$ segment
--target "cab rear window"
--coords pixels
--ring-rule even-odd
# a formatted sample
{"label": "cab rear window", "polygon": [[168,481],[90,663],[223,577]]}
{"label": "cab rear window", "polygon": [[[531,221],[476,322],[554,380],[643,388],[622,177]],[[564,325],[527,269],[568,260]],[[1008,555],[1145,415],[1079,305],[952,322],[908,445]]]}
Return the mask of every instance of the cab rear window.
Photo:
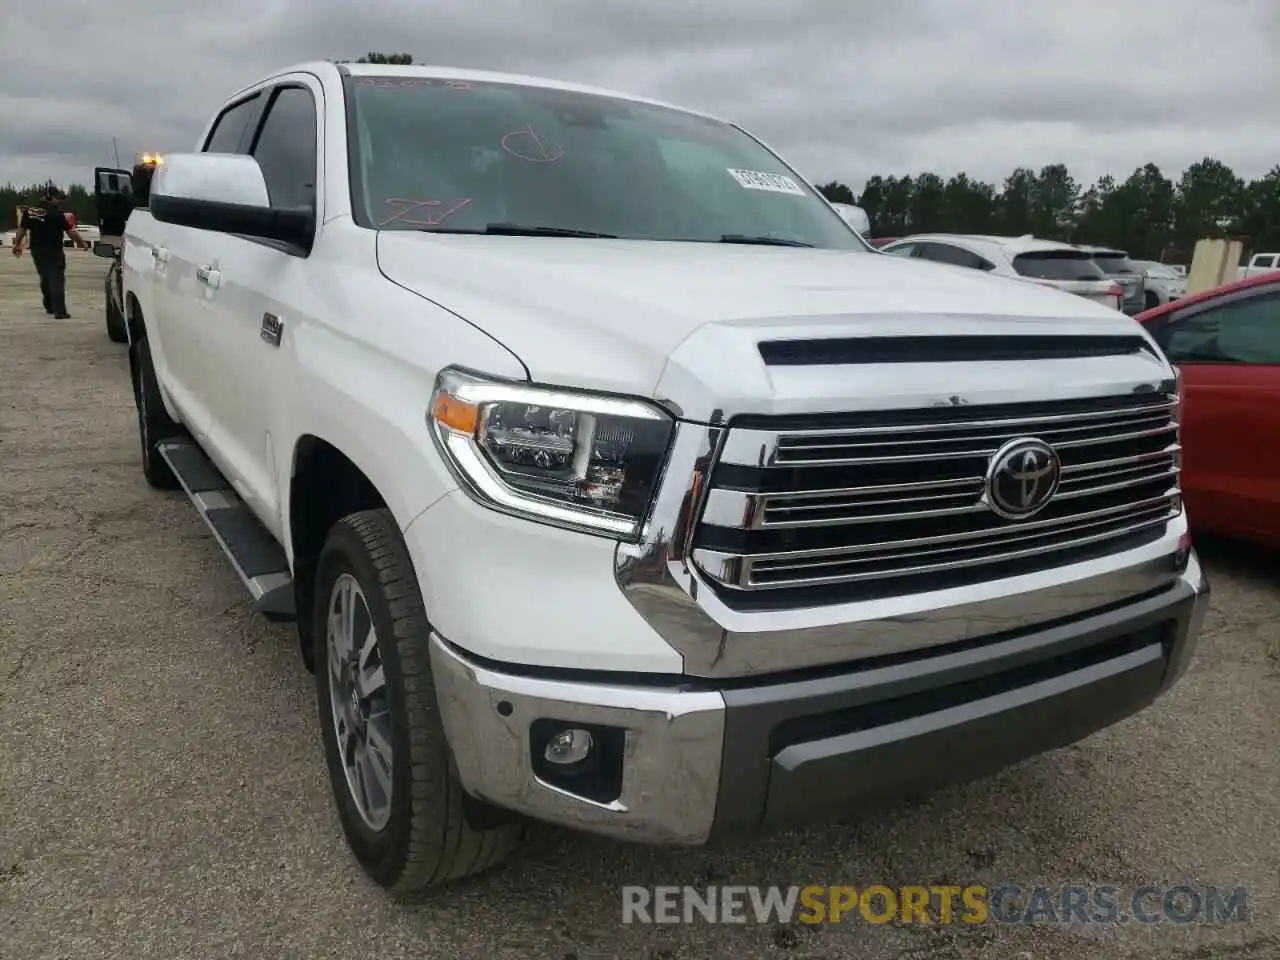
{"label": "cab rear window", "polygon": [[1038,279],[1064,281],[1089,281],[1106,279],[1103,271],[1087,253],[1068,251],[1036,251],[1016,255],[1011,262],[1018,275]]}

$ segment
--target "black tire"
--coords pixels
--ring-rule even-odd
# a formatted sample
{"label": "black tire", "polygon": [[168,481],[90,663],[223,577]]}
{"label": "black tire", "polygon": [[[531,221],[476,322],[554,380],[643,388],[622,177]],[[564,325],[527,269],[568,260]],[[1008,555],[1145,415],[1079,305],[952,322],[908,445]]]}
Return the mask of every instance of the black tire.
{"label": "black tire", "polygon": [[178,488],[180,484],[168,464],[157,452],[157,444],[182,435],[182,428],[169,417],[162,402],[147,339],[144,335],[130,346],[143,469],[146,480],[153,488],[169,490]]}
{"label": "black tire", "polygon": [[125,325],[125,320],[122,314],[115,306],[111,293],[112,274],[108,273],[104,281],[104,307],[107,335],[112,342],[121,343],[127,342],[127,333]]}
{"label": "black tire", "polygon": [[[429,657],[430,628],[414,569],[397,526],[387,509],[357,512],[337,522],[330,531],[317,563],[312,614],[315,643],[315,676],[326,763],[344,832],[357,861],[377,884],[397,892],[414,891],[479,873],[503,861],[519,842],[521,827],[519,820],[483,829],[472,829],[463,816],[465,794],[457,780],[438,710]],[[376,646],[385,681],[385,710],[390,723],[391,763],[391,796],[386,824],[376,831],[365,819],[355,801],[339,751],[334,709],[330,698],[329,609],[335,585],[347,574],[354,579],[362,592],[377,639]]]}

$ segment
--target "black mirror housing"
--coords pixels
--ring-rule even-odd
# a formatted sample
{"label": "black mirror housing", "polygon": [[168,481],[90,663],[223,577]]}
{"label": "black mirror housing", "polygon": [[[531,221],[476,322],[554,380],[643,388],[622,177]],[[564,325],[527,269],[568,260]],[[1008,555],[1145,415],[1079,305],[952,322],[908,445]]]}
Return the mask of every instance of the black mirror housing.
{"label": "black mirror housing", "polygon": [[156,220],[174,225],[275,241],[306,250],[310,250],[315,234],[314,217],[310,211],[288,210],[161,195],[153,195],[150,199],[150,212]]}

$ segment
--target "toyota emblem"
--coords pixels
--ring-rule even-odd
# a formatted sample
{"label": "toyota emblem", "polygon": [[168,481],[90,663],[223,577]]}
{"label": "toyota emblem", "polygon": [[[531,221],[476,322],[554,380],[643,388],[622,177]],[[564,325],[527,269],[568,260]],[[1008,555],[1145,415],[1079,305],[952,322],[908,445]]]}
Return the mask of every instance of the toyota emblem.
{"label": "toyota emblem", "polygon": [[1042,510],[1050,501],[1057,490],[1061,476],[1061,462],[1054,449],[1041,440],[1033,438],[1020,438],[1009,442],[998,449],[989,462],[985,483],[985,500],[992,511],[1008,519],[1025,519]]}

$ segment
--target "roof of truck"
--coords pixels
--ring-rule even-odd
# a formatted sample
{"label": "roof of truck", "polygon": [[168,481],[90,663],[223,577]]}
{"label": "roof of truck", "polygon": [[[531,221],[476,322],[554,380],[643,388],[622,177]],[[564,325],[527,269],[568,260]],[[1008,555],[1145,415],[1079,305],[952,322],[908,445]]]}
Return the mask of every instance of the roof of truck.
{"label": "roof of truck", "polygon": [[621,99],[671,109],[721,122],[730,122],[711,114],[668,102],[610,89],[528,75],[422,64],[404,65],[372,64],[351,62],[336,64],[330,61],[312,61],[296,64],[272,72],[270,76],[259,79],[237,91],[236,96],[280,76],[296,73],[310,73],[318,75],[337,69],[345,70],[353,77],[376,76],[381,77],[424,78],[509,84],[567,91]]}

